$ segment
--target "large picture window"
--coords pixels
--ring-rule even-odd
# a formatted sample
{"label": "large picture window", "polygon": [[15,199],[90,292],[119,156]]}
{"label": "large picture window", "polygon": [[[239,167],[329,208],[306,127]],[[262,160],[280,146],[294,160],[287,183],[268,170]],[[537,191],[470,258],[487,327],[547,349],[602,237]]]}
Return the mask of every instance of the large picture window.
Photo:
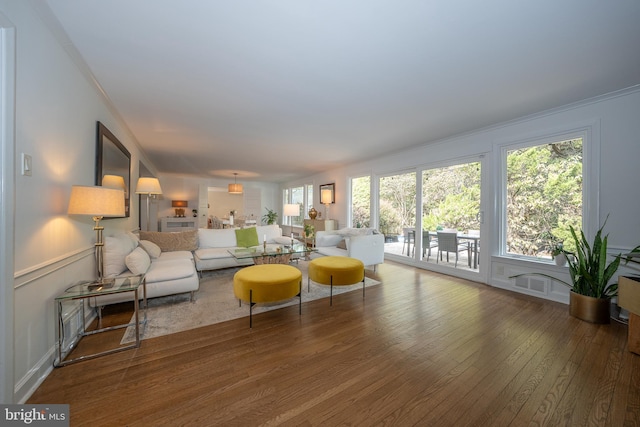
{"label": "large picture window", "polygon": [[566,249],[571,250],[571,241],[569,227],[573,226],[576,230],[583,229],[583,208],[584,204],[583,177],[583,166],[584,138],[580,136],[511,147],[506,147],[503,158],[505,162],[506,180],[504,187],[506,203],[505,210],[505,238],[503,242],[505,255],[522,256],[540,259],[551,259],[551,249],[562,242]]}

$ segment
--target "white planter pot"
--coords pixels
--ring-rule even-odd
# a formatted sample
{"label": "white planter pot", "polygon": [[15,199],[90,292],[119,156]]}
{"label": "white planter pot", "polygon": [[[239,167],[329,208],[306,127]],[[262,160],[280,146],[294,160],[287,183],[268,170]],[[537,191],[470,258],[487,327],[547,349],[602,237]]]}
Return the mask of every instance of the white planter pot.
{"label": "white planter pot", "polygon": [[565,266],[567,262],[566,256],[562,253],[557,255],[554,258],[554,260],[557,266]]}

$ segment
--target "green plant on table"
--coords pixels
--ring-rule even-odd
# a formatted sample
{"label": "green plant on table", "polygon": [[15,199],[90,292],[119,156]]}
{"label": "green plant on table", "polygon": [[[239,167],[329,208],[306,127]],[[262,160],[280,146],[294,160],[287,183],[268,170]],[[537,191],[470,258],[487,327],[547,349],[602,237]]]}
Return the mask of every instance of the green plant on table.
{"label": "green plant on table", "polygon": [[278,213],[266,207],[267,213],[263,215],[262,220],[264,222],[268,225],[272,225],[272,224],[276,223],[278,217]]}
{"label": "green plant on table", "polygon": [[315,232],[315,227],[311,224],[305,224],[304,227],[304,233],[306,238],[308,238],[313,237],[313,236]]}

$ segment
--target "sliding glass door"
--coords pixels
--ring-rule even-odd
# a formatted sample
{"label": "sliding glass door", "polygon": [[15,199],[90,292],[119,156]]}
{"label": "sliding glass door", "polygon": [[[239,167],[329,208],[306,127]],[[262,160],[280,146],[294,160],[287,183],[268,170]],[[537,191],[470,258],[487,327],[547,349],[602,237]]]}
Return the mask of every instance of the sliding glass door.
{"label": "sliding glass door", "polygon": [[441,269],[454,269],[478,272],[481,248],[481,212],[480,208],[481,196],[481,161],[472,161],[422,169],[380,177],[378,181],[378,228],[385,236],[385,252],[390,259],[423,262]]}
{"label": "sliding glass door", "polygon": [[410,230],[414,230],[416,226],[416,172],[407,172],[394,175],[384,176],[379,178],[378,205],[378,213],[379,231],[385,235],[385,253],[411,257],[413,253],[412,246],[413,242]]}
{"label": "sliding glass door", "polygon": [[422,183],[421,205],[422,209],[422,227],[421,231],[422,249],[417,259],[433,264],[462,269],[478,271],[481,242],[480,228],[481,222],[481,163],[477,161],[449,166],[426,169],[421,171]]}

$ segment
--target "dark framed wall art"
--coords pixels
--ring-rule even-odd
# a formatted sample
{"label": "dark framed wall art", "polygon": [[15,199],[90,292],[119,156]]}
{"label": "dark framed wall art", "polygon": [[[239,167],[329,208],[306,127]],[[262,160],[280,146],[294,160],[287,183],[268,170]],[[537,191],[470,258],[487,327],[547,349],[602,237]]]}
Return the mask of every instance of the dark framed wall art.
{"label": "dark framed wall art", "polygon": [[114,188],[122,188],[124,191],[125,203],[125,218],[130,216],[131,154],[124,146],[102,123],[97,121],[96,169],[95,184],[101,186],[108,186]]}

